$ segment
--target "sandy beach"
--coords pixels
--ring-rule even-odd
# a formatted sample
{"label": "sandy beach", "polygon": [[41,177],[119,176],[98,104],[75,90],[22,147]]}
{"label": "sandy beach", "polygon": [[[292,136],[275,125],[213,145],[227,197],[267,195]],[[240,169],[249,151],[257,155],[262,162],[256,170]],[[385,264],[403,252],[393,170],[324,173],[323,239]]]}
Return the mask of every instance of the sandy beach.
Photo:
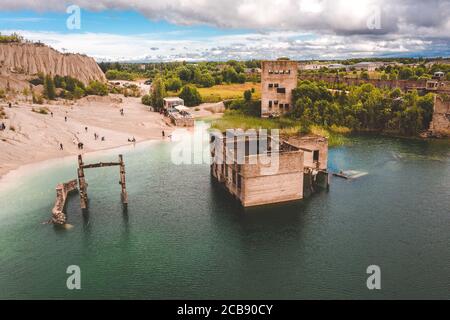
{"label": "sandy beach", "polygon": [[[100,150],[105,150],[134,143],[127,141],[134,138],[138,142],[149,140],[162,140],[162,130],[164,130],[167,137],[175,129],[164,121],[164,117],[158,113],[149,111],[149,108],[141,103],[139,98],[113,96],[109,97],[86,97],[71,105],[65,105],[61,102],[50,105],[32,105],[28,103],[14,104],[11,109],[2,103],[7,119],[0,119],[6,126],[6,130],[0,132],[0,178],[8,172],[24,165],[41,161]],[[42,108],[46,108],[54,114],[40,114],[31,110]],[[78,142],[85,144],[83,150],[78,149]],[[124,110],[124,115],[121,115],[120,109]],[[61,143],[64,150],[59,149]],[[94,134],[99,136],[95,139]]]}

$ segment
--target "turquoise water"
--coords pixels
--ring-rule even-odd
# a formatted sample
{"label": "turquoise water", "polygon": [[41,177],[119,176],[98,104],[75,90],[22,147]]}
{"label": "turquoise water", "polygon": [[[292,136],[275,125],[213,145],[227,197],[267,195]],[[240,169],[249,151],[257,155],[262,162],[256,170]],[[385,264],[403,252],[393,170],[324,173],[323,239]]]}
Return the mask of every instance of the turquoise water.
{"label": "turquoise water", "polygon": [[[122,210],[117,168],[105,168],[87,172],[91,208],[87,214],[82,216],[77,195],[70,199],[67,211],[71,229],[63,230],[40,223],[49,219],[54,200],[56,183],[75,178],[75,158],[50,166],[30,169],[29,174],[16,179],[13,186],[2,187],[0,194],[0,298],[86,298],[157,299],[170,298],[272,298],[276,299],[347,298],[433,298],[450,299],[450,143],[443,141],[426,141],[362,136],[353,138],[351,145],[330,150],[329,165],[331,170],[349,169],[367,172],[366,176],[350,181],[334,178],[329,192],[321,192],[306,200],[284,204],[244,209],[210,179],[208,165],[173,166],[170,161],[171,143],[155,143],[125,150],[129,199],[128,212]],[[373,264],[381,266],[382,290],[370,292],[366,286],[366,267]],[[71,291],[66,288],[66,268],[70,265],[80,265],[83,290]],[[86,157],[86,162],[115,160],[118,151]]]}

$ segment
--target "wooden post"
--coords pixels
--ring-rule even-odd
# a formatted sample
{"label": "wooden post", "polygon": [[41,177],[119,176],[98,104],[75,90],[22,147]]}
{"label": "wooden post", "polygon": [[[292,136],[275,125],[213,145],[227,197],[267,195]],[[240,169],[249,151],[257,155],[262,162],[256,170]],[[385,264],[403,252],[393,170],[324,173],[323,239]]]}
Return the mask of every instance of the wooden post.
{"label": "wooden post", "polygon": [[84,173],[82,156],[80,154],[78,157],[78,162],[79,166],[78,171],[78,175],[79,189],[81,208],[83,209],[87,209],[88,204],[87,189],[87,185],[85,179]]}
{"label": "wooden post", "polygon": [[123,161],[123,156],[121,155],[119,155],[120,171],[120,180],[119,184],[121,185],[121,199],[123,204],[128,204],[128,195],[126,189],[126,184],[125,169],[125,165]]}

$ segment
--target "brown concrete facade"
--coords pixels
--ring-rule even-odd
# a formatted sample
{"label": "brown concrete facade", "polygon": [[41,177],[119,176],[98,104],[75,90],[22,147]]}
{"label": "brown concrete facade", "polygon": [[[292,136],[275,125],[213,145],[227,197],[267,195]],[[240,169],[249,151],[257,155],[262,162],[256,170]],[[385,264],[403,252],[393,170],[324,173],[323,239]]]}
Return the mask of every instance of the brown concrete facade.
{"label": "brown concrete facade", "polygon": [[[378,88],[383,89],[391,89],[398,88],[405,92],[410,91],[415,89],[421,91],[419,90],[435,91],[441,93],[450,93],[450,82],[446,81],[414,80],[395,80],[367,79],[346,78],[341,76],[333,75],[299,73],[299,80],[322,81],[337,84],[345,84],[351,86],[355,86],[367,83],[369,83]],[[430,87],[431,83],[435,83],[434,87]]]}
{"label": "brown concrete facade", "polygon": [[261,117],[278,116],[292,110],[292,90],[296,88],[297,84],[298,64],[296,61],[284,60],[279,60],[275,61],[262,61],[261,86]]}
{"label": "brown concrete facade", "polygon": [[[236,144],[231,148],[225,147],[227,143],[225,137],[221,137],[220,144],[224,146],[220,156],[213,152],[213,161],[211,165],[211,175],[219,182],[246,207],[304,199],[304,189],[310,194],[309,190],[315,189],[316,176],[320,174],[326,176],[324,182],[328,185],[327,158],[328,144],[326,138],[311,137],[296,141],[302,143],[302,147],[280,140],[276,154],[270,148],[271,142],[268,142],[267,153],[261,153],[257,152],[253,154],[246,153],[243,161],[238,162],[235,150]],[[277,161],[276,170],[269,170],[275,161]],[[315,154],[321,161],[312,159]],[[305,177],[309,178],[305,186]]]}
{"label": "brown concrete facade", "polygon": [[321,170],[326,171],[328,162],[328,139],[325,137],[309,134],[311,135],[289,137],[287,141],[292,145],[298,148],[304,152],[304,166],[311,169],[316,170]]}
{"label": "brown concrete facade", "polygon": [[432,135],[438,137],[450,137],[450,101],[447,101],[443,98],[436,94],[435,99],[434,108],[432,121],[430,124],[430,128],[429,130]]}

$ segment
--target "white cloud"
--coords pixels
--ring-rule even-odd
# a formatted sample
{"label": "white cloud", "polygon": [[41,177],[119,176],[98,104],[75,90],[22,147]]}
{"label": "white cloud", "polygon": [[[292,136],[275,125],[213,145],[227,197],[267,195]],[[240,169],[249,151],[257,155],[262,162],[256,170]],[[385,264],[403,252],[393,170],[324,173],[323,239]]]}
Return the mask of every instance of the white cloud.
{"label": "white cloud", "polygon": [[287,56],[293,59],[301,59],[324,58],[335,59],[350,57],[364,57],[383,54],[399,54],[411,52],[419,52],[433,47],[433,42],[429,40],[391,37],[387,37],[382,41],[375,37],[371,39],[359,35],[351,36],[327,35],[316,37],[303,33],[287,32],[272,32],[264,34],[249,33],[237,35],[215,36],[197,40],[164,40],[164,34],[123,35],[91,33],[65,34],[50,32],[35,32],[20,30],[6,30],[5,33],[18,32],[24,35],[28,39],[35,41],[41,41],[60,51],[83,53],[94,57],[99,61],[105,60],[120,61],[128,60],[147,61],[168,61],[181,60],[192,61],[242,59],[272,59],[281,56]]}
{"label": "white cloud", "polygon": [[[103,10],[108,9],[133,10],[141,13],[150,19],[158,20],[162,19],[180,25],[207,24],[222,28],[242,28],[254,31],[236,35],[204,37],[193,40],[168,40],[177,38],[172,34],[166,33],[141,34],[124,36],[106,33],[102,34],[88,32],[64,34],[42,31],[20,31],[27,39],[40,40],[60,50],[64,48],[71,52],[82,52],[99,59],[122,60],[138,59],[155,60],[212,60],[289,57],[298,59],[321,58],[342,58],[350,56],[367,56],[389,54],[402,54],[418,52],[450,54],[450,0],[444,0],[270,0],[96,0],[48,0],[44,1],[26,0],[2,0],[2,10],[25,9],[29,10],[65,12],[67,5],[78,4],[85,10]],[[380,11],[380,29],[370,29],[367,25],[367,20]],[[184,34],[183,39],[189,38]]]}
{"label": "white cloud", "polygon": [[[2,0],[2,10],[11,10],[22,9],[44,11],[50,10],[63,12],[68,5],[77,4],[83,9],[90,10],[120,9],[137,11],[151,19],[163,19],[172,23],[184,25],[199,24],[207,24],[219,27],[232,28],[246,28],[258,30],[280,30],[347,33],[372,33],[385,34],[400,30],[409,29],[409,35],[416,29],[422,27],[429,27],[438,32],[444,30],[448,32],[448,18],[450,14],[450,2],[446,0],[398,0],[394,1],[390,0],[228,0],[224,1],[200,0],[84,0],[48,0],[44,1],[26,0]],[[376,9],[381,11],[381,30],[371,30],[367,28],[367,21],[373,14]]]}

